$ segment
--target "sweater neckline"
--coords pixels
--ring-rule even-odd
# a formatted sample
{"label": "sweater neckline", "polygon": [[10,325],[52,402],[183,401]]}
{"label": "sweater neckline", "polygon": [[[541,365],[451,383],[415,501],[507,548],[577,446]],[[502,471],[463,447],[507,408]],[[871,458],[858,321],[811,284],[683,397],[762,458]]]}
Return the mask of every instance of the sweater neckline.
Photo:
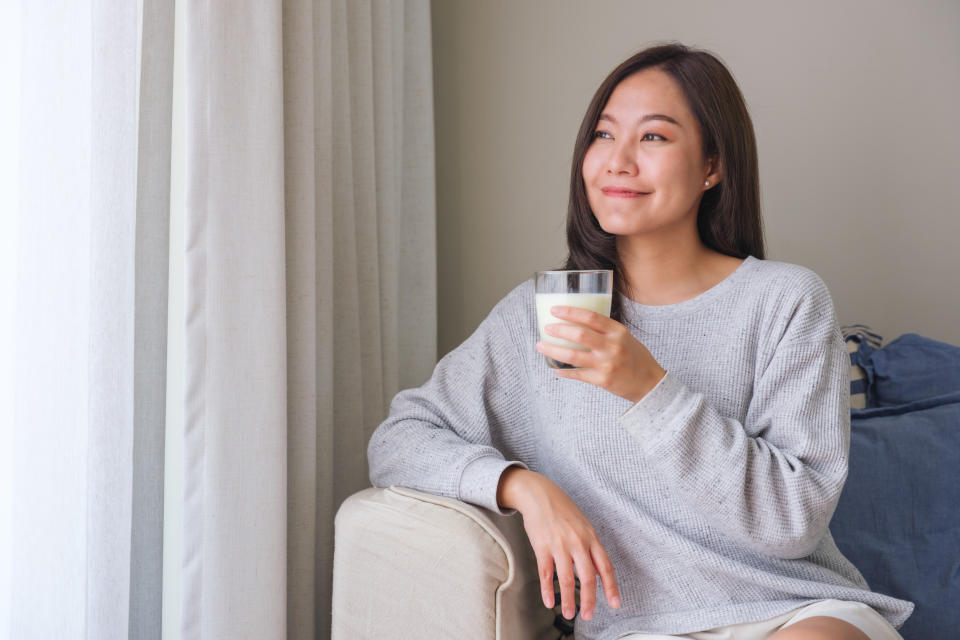
{"label": "sweater neckline", "polygon": [[705,291],[692,298],[676,303],[664,305],[645,305],[632,300],[625,296],[621,298],[626,318],[642,318],[646,320],[667,319],[694,312],[703,308],[725,294],[760,261],[752,255],[748,255],[738,267],[721,281]]}

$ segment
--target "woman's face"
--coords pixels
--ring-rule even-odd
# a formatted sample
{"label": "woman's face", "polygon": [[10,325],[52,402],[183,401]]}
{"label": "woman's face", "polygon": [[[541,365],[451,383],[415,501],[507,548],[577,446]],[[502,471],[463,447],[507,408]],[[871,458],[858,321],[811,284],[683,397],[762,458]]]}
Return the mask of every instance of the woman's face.
{"label": "woman's face", "polygon": [[585,154],[582,172],[589,203],[601,227],[608,233],[620,236],[657,233],[692,226],[695,233],[697,209],[708,179],[712,188],[720,177],[703,156],[701,132],[682,91],[670,76],[658,69],[647,69],[627,77],[616,86],[600,115],[593,138]]}

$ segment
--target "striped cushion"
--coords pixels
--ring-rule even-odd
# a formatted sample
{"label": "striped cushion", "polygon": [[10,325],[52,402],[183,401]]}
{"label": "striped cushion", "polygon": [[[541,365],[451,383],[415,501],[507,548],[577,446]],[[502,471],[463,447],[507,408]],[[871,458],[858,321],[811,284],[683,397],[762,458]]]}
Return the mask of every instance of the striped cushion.
{"label": "striped cushion", "polygon": [[882,338],[871,330],[868,326],[858,324],[840,327],[842,332],[851,361],[851,370],[850,374],[851,384],[851,409],[861,409],[866,408],[866,394],[867,382],[864,370],[854,362],[857,352],[861,350],[861,347],[872,350],[880,349],[882,345]]}

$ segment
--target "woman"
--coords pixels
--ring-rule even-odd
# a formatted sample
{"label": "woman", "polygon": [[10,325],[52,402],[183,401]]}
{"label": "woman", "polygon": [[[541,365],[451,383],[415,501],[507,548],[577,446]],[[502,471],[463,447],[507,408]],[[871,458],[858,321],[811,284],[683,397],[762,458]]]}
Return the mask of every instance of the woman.
{"label": "woman", "polygon": [[[373,485],[401,484],[507,513],[519,512],[539,566],[544,605],[553,608],[553,574],[559,577],[563,615],[573,618],[575,575],[581,584],[577,639],[746,638],[894,639],[913,604],[870,591],[859,572],[837,550],[827,528],[846,477],[849,440],[849,363],[828,291],[818,275],[800,266],[764,260],[755,140],[742,95],[726,68],[713,55],[677,44],[648,48],[622,63],[601,85],[587,110],[575,145],[568,221],[569,269],[613,268],[616,289],[611,317],[558,306],[551,313],[576,325],[549,325],[547,332],[589,348],[581,352],[537,341],[533,285],[527,280],[502,299],[471,337],[440,361],[426,385],[399,393],[368,447]],[[549,369],[543,355],[580,368]]]}

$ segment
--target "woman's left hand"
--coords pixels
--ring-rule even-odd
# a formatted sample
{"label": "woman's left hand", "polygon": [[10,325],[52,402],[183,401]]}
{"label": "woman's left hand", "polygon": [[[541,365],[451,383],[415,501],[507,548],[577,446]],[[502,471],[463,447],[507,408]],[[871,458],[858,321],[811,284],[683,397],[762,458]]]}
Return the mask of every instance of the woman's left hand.
{"label": "woman's left hand", "polygon": [[559,319],[575,323],[577,325],[549,324],[544,328],[549,335],[564,339],[587,347],[590,351],[582,351],[541,341],[535,346],[539,352],[552,359],[579,367],[579,369],[554,369],[558,376],[594,384],[616,395],[635,403],[647,395],[666,374],[644,345],[634,338],[624,325],[608,317],[582,308],[563,306],[551,307],[551,314]]}

